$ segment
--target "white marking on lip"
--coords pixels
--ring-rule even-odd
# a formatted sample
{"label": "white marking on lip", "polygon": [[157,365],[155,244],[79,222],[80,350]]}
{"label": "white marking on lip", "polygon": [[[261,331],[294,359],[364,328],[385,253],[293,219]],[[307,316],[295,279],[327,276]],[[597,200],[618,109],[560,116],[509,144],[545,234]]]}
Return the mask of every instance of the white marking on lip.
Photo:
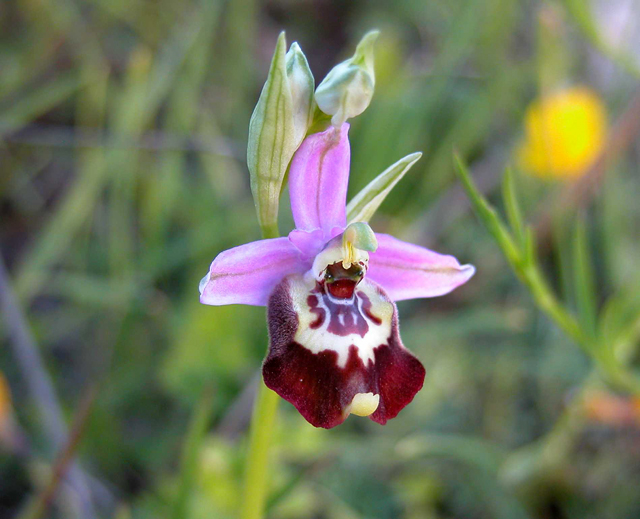
{"label": "white marking on lip", "polygon": [[[371,313],[381,320],[380,324],[373,322],[363,310],[364,301],[360,298],[356,297],[352,304],[357,301],[359,311],[370,327],[364,338],[357,333],[340,336],[328,331],[330,320],[329,310],[325,304],[322,297],[317,297],[318,303],[317,307],[325,310],[326,314],[324,321],[320,327],[315,329],[310,328],[310,324],[317,320],[317,314],[311,312],[306,300],[315,287],[315,280],[313,275],[305,275],[295,274],[288,277],[293,309],[298,314],[299,324],[294,339],[299,344],[316,354],[326,350],[335,351],[338,355],[338,367],[344,368],[348,360],[350,347],[355,345],[359,357],[365,365],[375,361],[374,349],[386,344],[391,334],[391,325],[394,309],[393,303],[380,291],[378,286],[365,279],[358,286],[358,290],[364,293],[372,303]],[[344,317],[339,315],[340,323],[344,324]]]}

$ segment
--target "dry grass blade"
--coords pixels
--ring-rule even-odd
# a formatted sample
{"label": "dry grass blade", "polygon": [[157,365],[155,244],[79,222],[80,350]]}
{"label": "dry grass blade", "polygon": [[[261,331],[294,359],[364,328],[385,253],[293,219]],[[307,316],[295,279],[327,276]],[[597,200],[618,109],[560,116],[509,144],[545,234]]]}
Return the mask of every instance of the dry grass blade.
{"label": "dry grass blade", "polygon": [[50,478],[48,482],[39,495],[29,504],[24,512],[19,517],[19,519],[38,519],[44,516],[49,508],[55,495],[71,466],[75,454],[79,446],[89,417],[91,413],[97,392],[94,386],[85,395],[80,404],[65,446],[58,456],[52,468]]}
{"label": "dry grass blade", "polygon": [[[45,368],[34,339],[29,329],[23,313],[17,302],[3,261],[0,256],[0,304],[15,356],[26,382],[32,397],[35,401],[42,417],[42,422],[54,449],[59,449],[66,439],[66,428],[52,382]],[[89,490],[84,474],[76,467],[72,465],[69,477],[74,488],[78,493],[82,504],[83,512],[82,519],[90,519],[95,516]]]}

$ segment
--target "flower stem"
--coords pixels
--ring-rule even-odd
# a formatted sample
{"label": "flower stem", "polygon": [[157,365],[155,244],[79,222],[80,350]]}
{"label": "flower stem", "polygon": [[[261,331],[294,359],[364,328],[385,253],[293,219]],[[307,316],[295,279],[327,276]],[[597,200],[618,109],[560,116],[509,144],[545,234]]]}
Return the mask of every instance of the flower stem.
{"label": "flower stem", "polygon": [[263,518],[268,486],[267,473],[267,467],[269,448],[279,400],[278,395],[266,387],[261,379],[252,417],[249,448],[245,475],[244,490],[241,519],[259,519]]}
{"label": "flower stem", "polygon": [[[253,411],[250,430],[249,448],[245,470],[244,493],[240,518],[245,519],[262,519],[264,515],[265,504],[268,490],[267,467],[269,450],[279,399],[278,395],[266,387],[261,378],[259,385],[258,392]],[[263,238],[275,238],[279,236],[277,224],[270,226],[262,227]]]}

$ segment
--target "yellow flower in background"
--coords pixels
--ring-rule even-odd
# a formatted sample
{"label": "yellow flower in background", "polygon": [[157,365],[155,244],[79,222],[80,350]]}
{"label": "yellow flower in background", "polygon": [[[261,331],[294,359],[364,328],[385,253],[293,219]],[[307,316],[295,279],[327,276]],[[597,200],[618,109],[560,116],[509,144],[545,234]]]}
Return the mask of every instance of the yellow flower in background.
{"label": "yellow flower in background", "polygon": [[12,412],[11,395],[9,387],[7,382],[2,373],[0,371],[0,427],[10,417]]}
{"label": "yellow flower in background", "polygon": [[525,139],[518,151],[518,161],[524,169],[537,176],[549,178],[570,178],[579,176],[591,166],[603,148],[607,133],[606,110],[600,97],[593,91],[585,87],[573,87],[555,93],[533,102],[528,108],[525,115]]}
{"label": "yellow flower in background", "polygon": [[27,445],[26,440],[17,423],[15,417],[10,388],[8,382],[0,370],[0,454],[5,450],[15,453],[23,452]]}
{"label": "yellow flower in background", "polygon": [[595,391],[588,394],[583,404],[586,415],[591,421],[606,424],[612,426],[640,426],[640,398],[636,397],[624,397],[601,391]]}
{"label": "yellow flower in background", "polygon": [[16,451],[20,449],[22,445],[22,440],[19,433],[14,419],[10,388],[2,372],[0,372],[0,452],[4,448],[10,451]]}

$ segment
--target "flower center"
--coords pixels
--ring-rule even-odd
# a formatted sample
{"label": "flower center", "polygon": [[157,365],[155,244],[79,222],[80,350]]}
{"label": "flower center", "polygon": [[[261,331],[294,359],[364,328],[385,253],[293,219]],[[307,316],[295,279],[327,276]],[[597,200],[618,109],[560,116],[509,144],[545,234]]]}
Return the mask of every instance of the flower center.
{"label": "flower center", "polygon": [[325,285],[326,289],[333,297],[341,299],[349,299],[353,297],[354,292],[356,285],[360,282],[364,275],[364,267],[359,263],[351,263],[348,269],[344,267],[344,262],[337,262],[327,266],[324,277]]}

